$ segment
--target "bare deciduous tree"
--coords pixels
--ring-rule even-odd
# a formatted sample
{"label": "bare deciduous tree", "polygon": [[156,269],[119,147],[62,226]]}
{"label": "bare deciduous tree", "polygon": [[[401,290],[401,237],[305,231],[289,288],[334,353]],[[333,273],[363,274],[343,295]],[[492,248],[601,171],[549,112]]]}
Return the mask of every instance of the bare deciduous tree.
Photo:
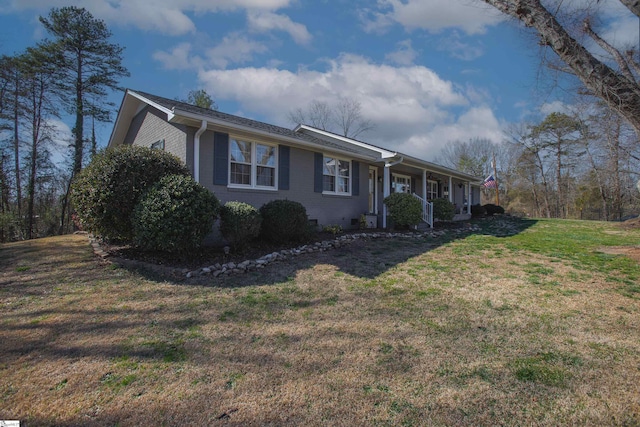
{"label": "bare deciduous tree", "polygon": [[[627,119],[640,136],[640,88],[637,77],[640,73],[640,65],[634,56],[634,50],[623,52],[599,36],[593,26],[591,16],[586,15],[581,26],[576,26],[561,22],[559,18],[561,14],[570,15],[564,8],[569,2],[556,2],[553,11],[544,6],[540,0],[482,0],[503,12],[519,20],[528,27],[535,29],[539,36],[540,44],[550,47],[566,65],[571,72],[577,76],[591,93],[601,99],[612,109]],[[587,49],[586,45],[579,40],[584,33],[609,54],[610,58],[601,60]],[[640,17],[640,3],[636,0],[619,0],[633,14]],[[613,68],[609,63],[616,64],[617,69]]]}
{"label": "bare deciduous tree", "polygon": [[372,121],[363,117],[362,112],[362,107],[360,102],[351,98],[342,97],[333,107],[324,101],[312,100],[307,109],[298,108],[290,112],[288,116],[289,120],[294,124],[307,124],[322,130],[330,131],[351,138],[356,138],[360,135],[374,129],[375,126]]}

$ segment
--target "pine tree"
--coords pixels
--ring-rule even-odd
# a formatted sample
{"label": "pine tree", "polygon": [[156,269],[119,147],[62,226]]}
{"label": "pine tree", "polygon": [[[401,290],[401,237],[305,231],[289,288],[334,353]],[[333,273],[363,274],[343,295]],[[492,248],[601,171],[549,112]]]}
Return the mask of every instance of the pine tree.
{"label": "pine tree", "polygon": [[55,59],[59,74],[57,81],[64,102],[71,113],[75,115],[75,125],[72,130],[74,138],[73,147],[73,176],[79,173],[82,167],[84,143],[84,119],[86,115],[93,115],[97,120],[109,121],[108,104],[98,105],[91,103],[89,99],[104,99],[109,89],[118,89],[118,79],[130,75],[122,63],[123,48],[109,41],[112,35],[102,20],[94,18],[86,9],[73,6],[59,8],[53,8],[47,17],[40,17],[40,21],[52,38],[45,41],[39,46],[48,51]]}

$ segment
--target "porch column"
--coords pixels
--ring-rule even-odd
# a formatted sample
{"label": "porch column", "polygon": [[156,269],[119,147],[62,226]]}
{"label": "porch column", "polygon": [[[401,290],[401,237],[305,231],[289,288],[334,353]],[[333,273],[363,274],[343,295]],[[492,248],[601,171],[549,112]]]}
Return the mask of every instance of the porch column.
{"label": "porch column", "polygon": [[453,185],[452,176],[449,176],[449,193],[448,198],[449,196],[449,202],[454,203],[454,199],[453,190],[454,192]]}
{"label": "porch column", "polygon": [[472,198],[471,189],[471,185],[470,181],[468,182],[467,183],[467,190],[468,188],[467,195],[468,193],[467,202],[467,214],[471,214],[471,204]]}
{"label": "porch column", "polygon": [[[390,165],[386,163],[384,167],[383,178],[383,199],[390,195]],[[382,226],[384,230],[387,226],[386,222],[387,216],[387,206],[383,201],[383,211]]]}
{"label": "porch column", "polygon": [[425,202],[427,199],[427,175],[426,170],[423,169],[422,178],[422,197]]}

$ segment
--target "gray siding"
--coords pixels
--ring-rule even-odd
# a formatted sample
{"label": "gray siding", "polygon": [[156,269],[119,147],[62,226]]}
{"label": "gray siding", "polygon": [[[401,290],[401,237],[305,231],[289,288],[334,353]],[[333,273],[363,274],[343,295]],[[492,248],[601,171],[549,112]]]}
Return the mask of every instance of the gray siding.
{"label": "gray siding", "polygon": [[316,220],[320,226],[340,224],[345,229],[356,227],[351,225],[351,220],[356,219],[367,210],[368,196],[366,187],[367,183],[368,165],[361,162],[359,171],[360,183],[360,196],[332,196],[314,192],[314,180],[313,167],[314,152],[294,147],[290,147],[290,190],[262,190],[230,188],[225,185],[213,185],[213,131],[207,131],[200,137],[200,183],[213,192],[223,204],[229,201],[239,201],[247,203],[257,208],[272,200],[285,199],[296,201],[304,204],[310,220]]}
{"label": "gray siding", "polygon": [[[190,128],[187,130],[185,126],[181,125],[175,125],[167,122],[163,113],[151,107],[146,107],[133,119],[124,141],[125,144],[140,146],[149,147],[155,142],[162,139],[165,139],[165,151],[169,152],[175,155],[189,166],[193,165],[193,152],[192,143],[195,130]],[[191,145],[190,151],[187,145],[188,135],[190,135]]]}

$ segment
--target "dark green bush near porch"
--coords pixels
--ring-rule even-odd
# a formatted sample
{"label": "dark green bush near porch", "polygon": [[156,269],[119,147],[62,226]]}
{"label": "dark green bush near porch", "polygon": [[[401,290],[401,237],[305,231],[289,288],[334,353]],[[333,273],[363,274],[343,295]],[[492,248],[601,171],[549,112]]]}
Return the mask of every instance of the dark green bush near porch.
{"label": "dark green bush near porch", "polygon": [[131,217],[141,195],[161,178],[168,175],[189,175],[189,171],[177,157],[160,150],[134,146],[118,146],[98,153],[87,167],[74,179],[71,190],[71,203],[77,214],[79,222],[83,229],[109,240],[131,241],[134,235],[131,222]]}
{"label": "dark green bush near porch", "polygon": [[492,204],[484,204],[486,205],[483,205],[487,216],[492,216],[495,214],[504,214],[504,208],[498,205]]}
{"label": "dark green bush near porch", "polygon": [[476,204],[471,206],[471,213],[474,218],[480,217],[484,216],[486,212],[485,208],[481,205],[480,204]]}
{"label": "dark green bush near porch", "polygon": [[147,191],[141,198],[134,211],[132,222],[134,233],[134,243],[146,250],[156,250],[170,252],[189,250],[200,246],[205,236],[211,232],[214,223],[218,215],[220,205],[216,196],[189,176],[175,175],[170,175],[162,178]]}
{"label": "dark green bush near porch", "polygon": [[404,193],[394,193],[386,197],[383,201],[387,207],[388,213],[394,227],[400,229],[409,227],[420,223],[422,216],[422,203],[415,197],[410,194]]}
{"label": "dark green bush near porch", "polygon": [[246,245],[259,236],[261,228],[262,220],[260,212],[255,208],[249,204],[237,201],[229,201],[220,209],[220,230],[222,234],[229,242],[234,249],[243,249]]}
{"label": "dark green bush near porch", "polygon": [[274,200],[265,204],[260,208],[260,212],[262,219],[261,238],[270,242],[277,243],[298,242],[303,240],[308,237],[309,233],[308,217],[304,206],[298,202],[287,200]]}
{"label": "dark green bush near porch", "polygon": [[433,215],[434,219],[438,219],[442,221],[449,221],[453,220],[455,213],[455,207],[453,203],[446,199],[441,198],[433,200]]}

